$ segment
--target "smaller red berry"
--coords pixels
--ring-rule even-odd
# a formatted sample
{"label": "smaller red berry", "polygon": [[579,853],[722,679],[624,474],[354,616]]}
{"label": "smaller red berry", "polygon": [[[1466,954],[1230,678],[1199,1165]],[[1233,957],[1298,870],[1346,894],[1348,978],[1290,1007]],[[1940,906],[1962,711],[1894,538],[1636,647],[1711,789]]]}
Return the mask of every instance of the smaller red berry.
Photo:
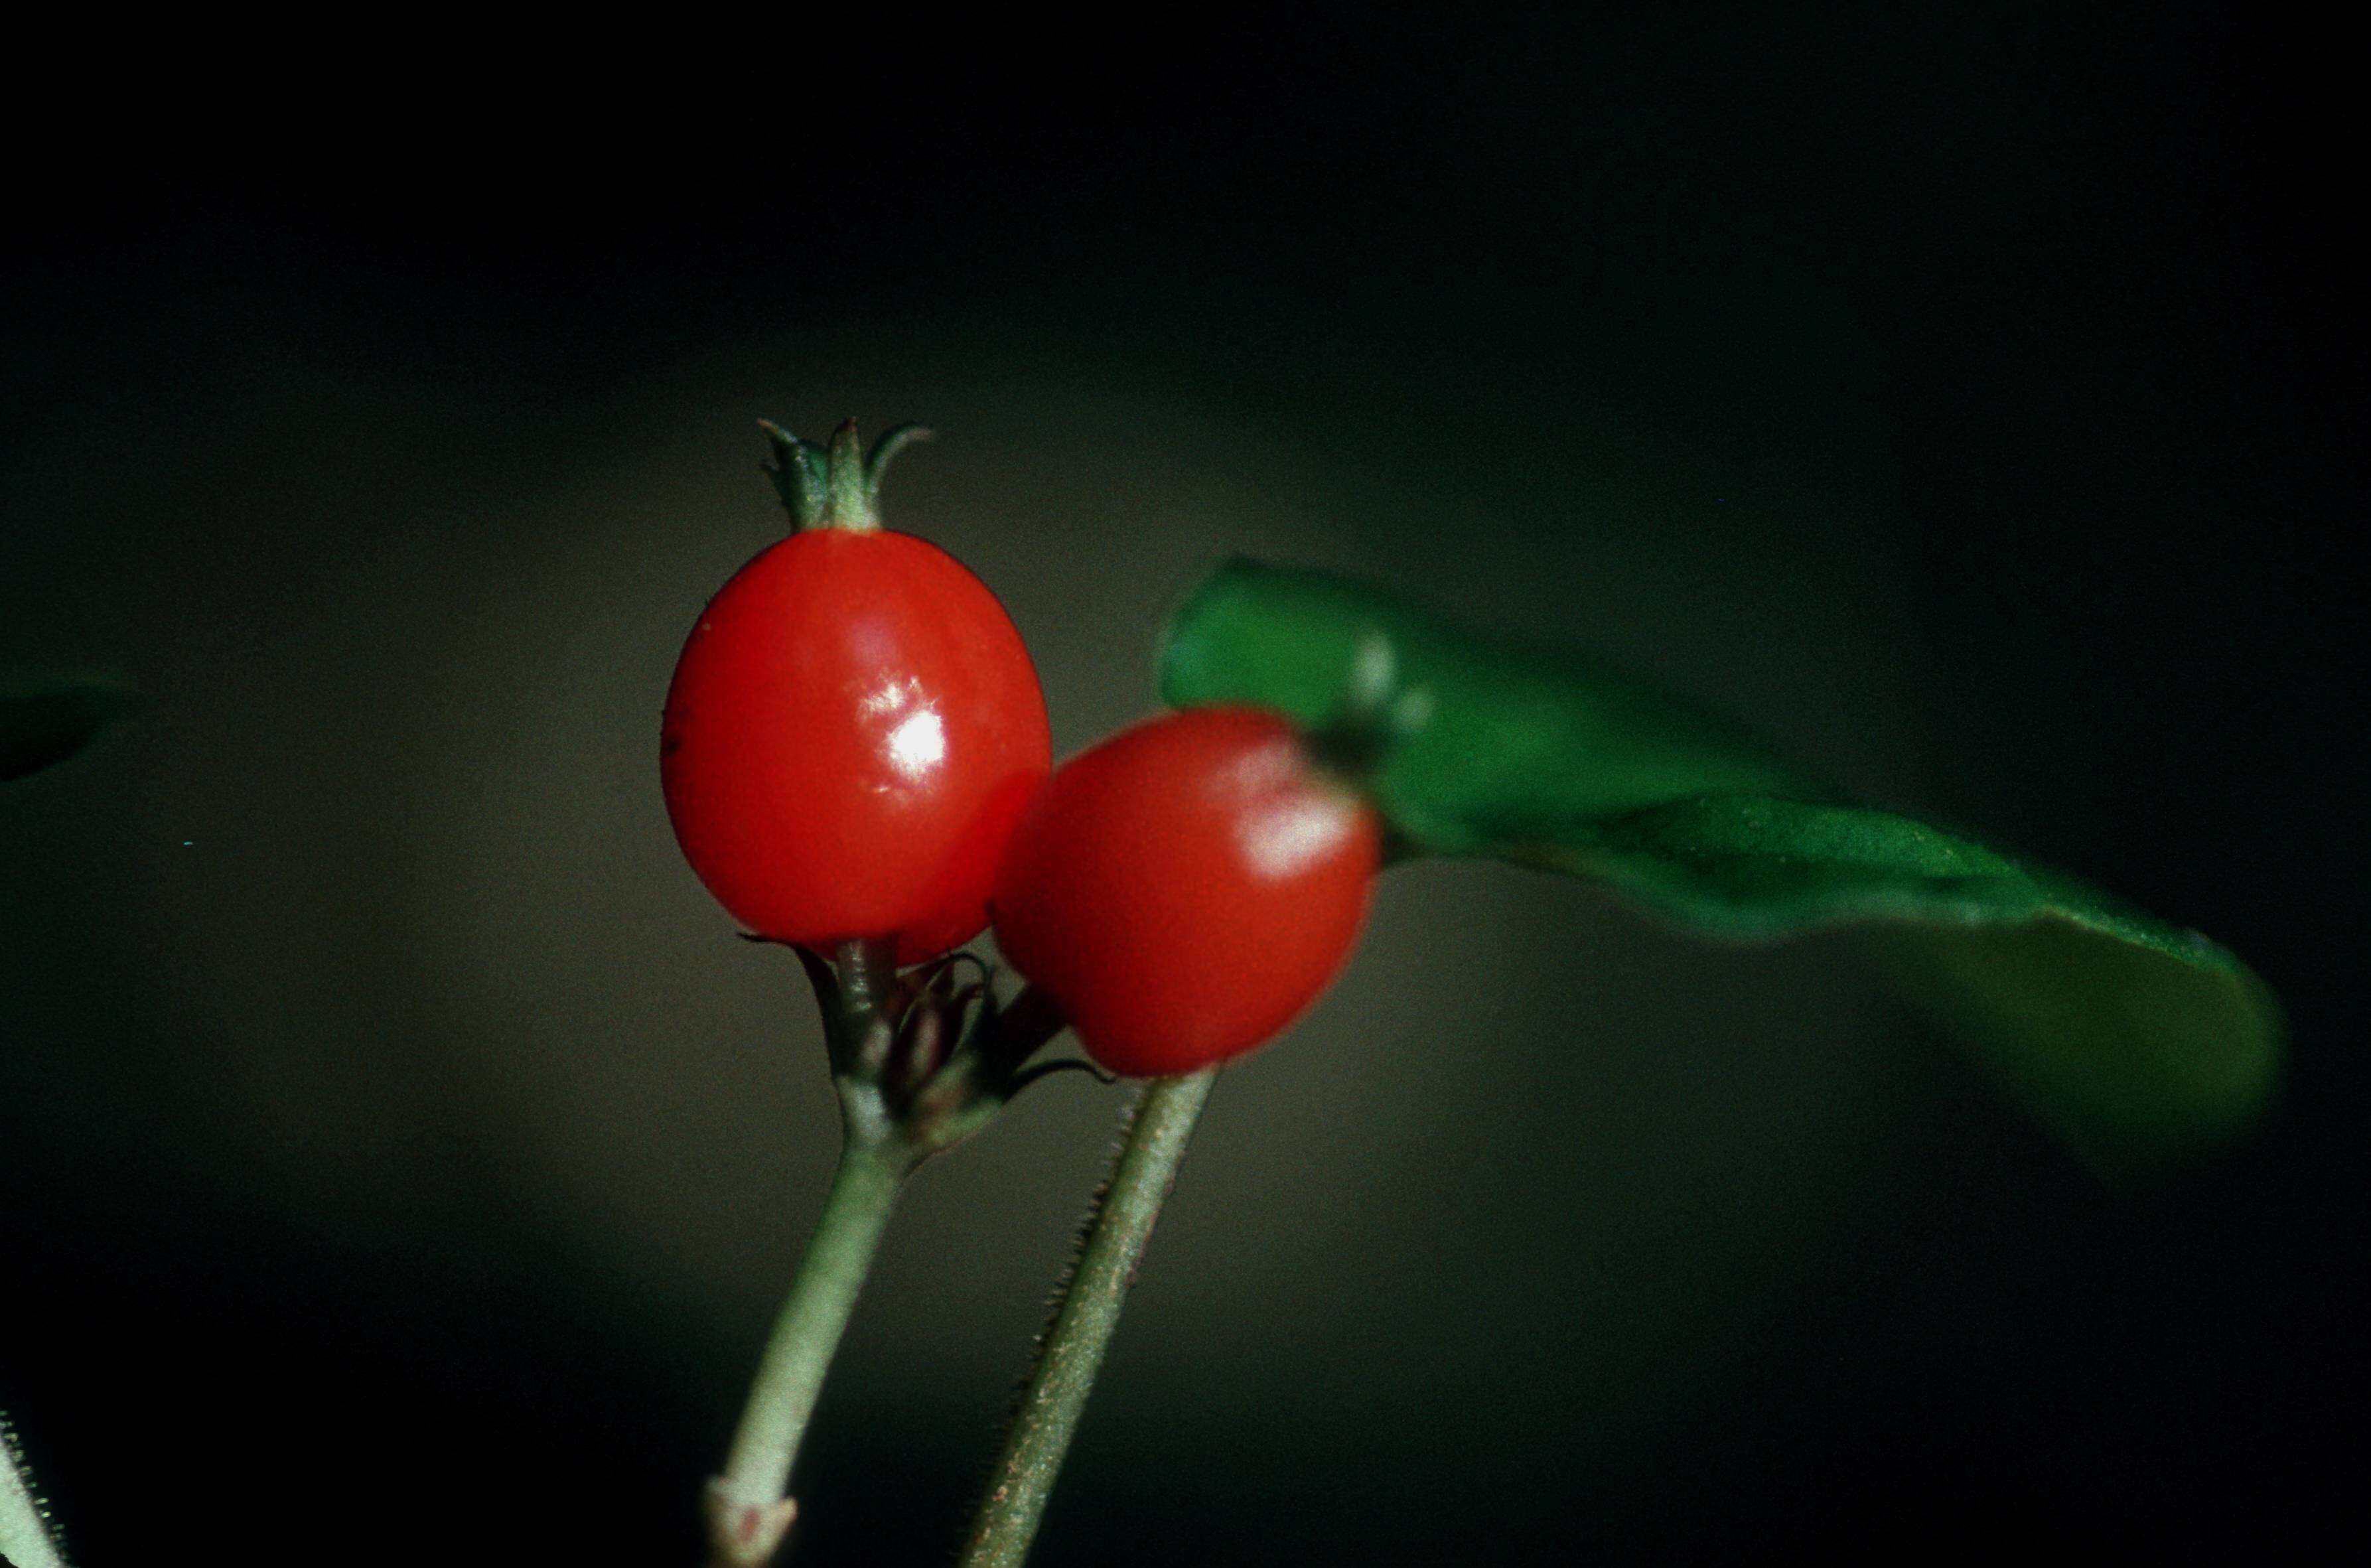
{"label": "smaller red berry", "polygon": [[1139,724],[1061,766],[1039,792],[1012,835],[990,898],[997,940],[1010,963],[1067,1012],[1090,1055],[1111,1071],[1142,1077],[1185,1073],[1252,1049],[1279,1032],[1315,1000],[1346,963],[1364,920],[1382,853],[1382,822],[1361,797],[1314,763],[1298,732],[1282,718],[1255,708],[1210,707],[1174,713]]}

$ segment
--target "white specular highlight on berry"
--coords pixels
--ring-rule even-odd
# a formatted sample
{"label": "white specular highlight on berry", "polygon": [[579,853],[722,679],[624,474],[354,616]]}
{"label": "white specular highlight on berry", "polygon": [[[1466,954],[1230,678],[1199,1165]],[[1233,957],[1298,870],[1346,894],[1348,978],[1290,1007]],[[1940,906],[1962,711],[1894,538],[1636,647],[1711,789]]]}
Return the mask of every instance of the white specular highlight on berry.
{"label": "white specular highlight on berry", "polygon": [[1237,832],[1246,860],[1261,877],[1289,879],[1335,852],[1353,830],[1354,813],[1347,803],[1318,795],[1280,801],[1247,815]]}
{"label": "white specular highlight on berry", "polygon": [[946,755],[946,738],[941,716],[935,709],[924,709],[907,717],[891,731],[888,739],[888,755],[893,767],[906,778],[919,779],[941,764]]}

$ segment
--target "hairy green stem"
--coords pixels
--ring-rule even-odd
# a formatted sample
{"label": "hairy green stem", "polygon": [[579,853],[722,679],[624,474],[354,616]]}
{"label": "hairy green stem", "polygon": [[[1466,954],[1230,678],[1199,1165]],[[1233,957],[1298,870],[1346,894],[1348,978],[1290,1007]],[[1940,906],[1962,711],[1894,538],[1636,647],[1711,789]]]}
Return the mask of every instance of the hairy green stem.
{"label": "hairy green stem", "polygon": [[1026,1556],[1119,1318],[1125,1297],[1219,1068],[1212,1066],[1191,1075],[1150,1082],[1129,1113],[1127,1132],[1109,1180],[1092,1216],[1077,1263],[1042,1343],[1004,1448],[961,1560],[962,1568],[1018,1568]]}
{"label": "hairy green stem", "polygon": [[711,1482],[709,1506],[714,1568],[757,1568],[769,1560],[796,1512],[786,1493],[791,1470],[829,1365],[912,1160],[910,1151],[894,1136],[872,1136],[852,1123],[826,1204],[768,1343],[722,1475]]}
{"label": "hairy green stem", "polygon": [[66,1568],[64,1559],[49,1530],[44,1512],[19,1467],[5,1418],[0,1418],[0,1560],[19,1568]]}

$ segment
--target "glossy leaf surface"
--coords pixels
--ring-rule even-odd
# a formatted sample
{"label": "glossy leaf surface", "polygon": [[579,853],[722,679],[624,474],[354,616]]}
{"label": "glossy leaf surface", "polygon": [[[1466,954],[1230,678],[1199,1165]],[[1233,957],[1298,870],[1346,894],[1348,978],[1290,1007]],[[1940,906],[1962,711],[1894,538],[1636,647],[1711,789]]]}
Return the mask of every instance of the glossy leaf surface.
{"label": "glossy leaf surface", "polygon": [[1313,728],[1336,715],[1359,641],[1376,631],[1389,639],[1397,686],[1430,692],[1430,721],[1394,748],[1371,780],[1370,790],[1390,824],[1417,849],[1435,854],[1494,854],[1512,819],[1579,821],[1712,791],[1752,791],[1816,798],[1826,792],[1764,754],[1742,733],[1576,653],[1479,635],[1366,585],[1319,571],[1280,569],[1236,559],[1206,579],[1173,620],[1162,656],[1162,698],[1174,707],[1243,701],[1273,708]]}
{"label": "glossy leaf surface", "polygon": [[1583,877],[1711,937],[1753,940],[1839,925],[1861,925],[1891,967],[1963,1026],[1987,1065],[2040,1114],[2103,1168],[2145,1168],[2209,1145],[2249,1122],[2276,1077],[2282,1028],[2272,994],[2235,956],[2200,935],[2151,918],[2075,880],[1902,816],[1852,805],[1762,753],[1733,732],[1578,656],[1469,632],[1382,591],[1331,576],[1234,560],[1199,586],[1171,624],[1162,663],[1162,696],[1173,705],[1257,702],[1314,729],[1334,718],[1362,639],[1387,638],[1400,690],[1428,692],[1432,719],[1383,762],[1370,790],[1405,853],[1486,857]]}

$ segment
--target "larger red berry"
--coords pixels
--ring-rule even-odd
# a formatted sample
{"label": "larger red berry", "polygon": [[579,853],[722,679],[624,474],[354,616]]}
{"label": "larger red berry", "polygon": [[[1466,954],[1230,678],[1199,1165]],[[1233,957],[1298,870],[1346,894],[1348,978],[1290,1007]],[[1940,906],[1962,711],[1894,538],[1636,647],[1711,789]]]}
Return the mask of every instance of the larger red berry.
{"label": "larger red berry", "polygon": [[1151,1077],[1186,1072],[1251,1049],[1280,1031],[1315,999],[1342,967],[1362,925],[1380,858],[1382,829],[1375,813],[1357,794],[1313,766],[1297,732],[1282,719],[1259,709],[1214,706],[1142,722],[1063,765],[1039,793],[1012,838],[993,894],[997,940],[1011,964],[1064,1008],[1091,1055],[1114,1072]]}
{"label": "larger red berry", "polygon": [[825,950],[850,940],[890,940],[898,963],[913,963],[966,941],[984,928],[990,883],[1013,824],[1050,768],[1048,725],[1034,665],[1003,607],[971,572],[929,542],[878,528],[873,503],[882,459],[898,442],[891,436],[864,462],[850,424],[825,452],[776,433],[784,491],[801,515],[802,531],[763,551],[724,585],[700,617],[681,654],[665,708],[662,780],[674,831],[692,868],[728,911],[759,935]]}

